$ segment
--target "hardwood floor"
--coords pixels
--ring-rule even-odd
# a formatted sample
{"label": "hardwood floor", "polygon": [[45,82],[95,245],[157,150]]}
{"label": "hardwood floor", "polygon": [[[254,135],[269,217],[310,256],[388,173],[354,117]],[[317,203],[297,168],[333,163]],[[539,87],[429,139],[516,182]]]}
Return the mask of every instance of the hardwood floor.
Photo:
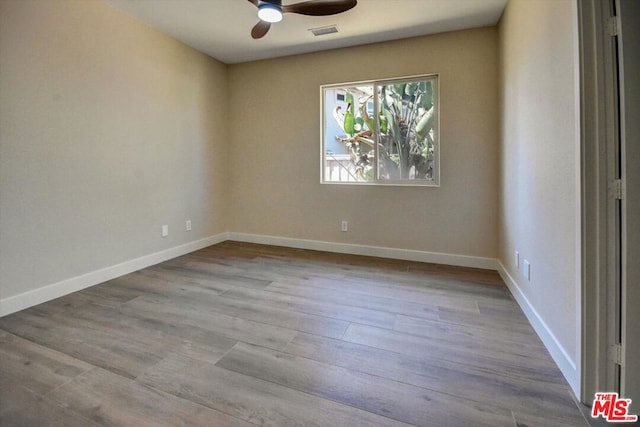
{"label": "hardwood floor", "polygon": [[225,242],[5,317],[0,319],[0,426],[79,426],[102,425],[154,426],[202,425],[213,426],[511,426],[589,426],[581,405],[577,404],[559,371],[496,272],[230,242]]}

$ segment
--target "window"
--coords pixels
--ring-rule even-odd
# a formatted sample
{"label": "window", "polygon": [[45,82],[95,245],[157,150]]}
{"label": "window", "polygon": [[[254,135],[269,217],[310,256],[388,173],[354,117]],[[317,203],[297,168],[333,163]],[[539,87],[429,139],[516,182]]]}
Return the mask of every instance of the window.
{"label": "window", "polygon": [[424,75],[414,77],[321,86],[322,112],[322,183],[409,185],[439,185],[438,89],[438,75]]}

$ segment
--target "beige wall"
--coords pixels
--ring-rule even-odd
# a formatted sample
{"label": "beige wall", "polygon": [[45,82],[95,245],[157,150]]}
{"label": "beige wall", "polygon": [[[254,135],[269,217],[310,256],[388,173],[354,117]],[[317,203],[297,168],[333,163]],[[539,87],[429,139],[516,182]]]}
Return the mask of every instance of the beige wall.
{"label": "beige wall", "polygon": [[[501,215],[500,260],[541,320],[574,366],[575,372],[563,371],[574,388],[579,382],[580,287],[579,200],[579,148],[577,81],[577,35],[575,3],[571,0],[510,0],[500,23],[501,79],[502,86],[501,105],[502,128],[501,133],[501,154],[500,205]],[[522,262],[525,258],[531,262],[531,280],[527,282],[522,273]],[[521,268],[516,270],[514,254],[517,249],[520,253]]]}
{"label": "beige wall", "polygon": [[[0,300],[226,231],[407,249],[499,259],[571,363],[579,364],[579,250],[578,215],[575,5],[571,0],[510,1],[499,28],[484,28],[291,57],[227,66],[195,51],[96,0],[2,0],[0,8]],[[423,74],[440,74],[441,116],[441,188],[320,185],[320,84]],[[531,282],[526,282],[512,260],[515,249],[532,264]],[[160,225],[170,224],[170,237],[160,238]],[[350,220],[349,233],[338,231],[342,219]],[[184,220],[193,220],[193,232],[184,232]]]}
{"label": "beige wall", "polygon": [[[229,227],[232,231],[343,243],[350,243],[492,258],[497,256],[498,113],[497,108],[498,80],[497,73],[498,45],[496,28],[485,28],[235,65],[230,66],[230,189],[232,196]],[[440,76],[441,118],[441,187],[366,187],[320,184],[320,85],[370,79],[414,75],[437,72]],[[342,218],[350,221],[348,233],[339,232]]]}
{"label": "beige wall", "polygon": [[[1,299],[225,231],[227,179],[227,67],[146,26],[100,1],[55,1],[7,0],[0,2],[0,294]],[[170,224],[170,236],[160,239],[160,225]],[[193,220],[193,232],[184,232],[184,221]]]}

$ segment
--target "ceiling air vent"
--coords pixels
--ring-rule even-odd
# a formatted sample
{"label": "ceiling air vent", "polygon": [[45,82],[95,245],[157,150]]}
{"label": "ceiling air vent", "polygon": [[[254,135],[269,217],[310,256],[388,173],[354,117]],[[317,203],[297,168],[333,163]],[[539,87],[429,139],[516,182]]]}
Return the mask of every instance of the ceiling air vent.
{"label": "ceiling air vent", "polygon": [[315,36],[320,36],[338,32],[338,28],[335,24],[334,25],[319,27],[309,29],[314,35]]}

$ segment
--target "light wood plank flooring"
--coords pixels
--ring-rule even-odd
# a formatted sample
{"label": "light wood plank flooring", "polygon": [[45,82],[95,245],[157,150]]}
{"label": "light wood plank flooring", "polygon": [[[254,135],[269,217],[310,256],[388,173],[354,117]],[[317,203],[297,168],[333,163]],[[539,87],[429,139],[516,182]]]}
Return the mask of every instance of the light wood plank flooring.
{"label": "light wood plank flooring", "polygon": [[559,371],[496,272],[229,242],[225,242],[5,317],[0,320],[0,426],[88,425],[168,426],[191,425],[222,426],[511,426],[589,426],[583,407],[577,404]]}

